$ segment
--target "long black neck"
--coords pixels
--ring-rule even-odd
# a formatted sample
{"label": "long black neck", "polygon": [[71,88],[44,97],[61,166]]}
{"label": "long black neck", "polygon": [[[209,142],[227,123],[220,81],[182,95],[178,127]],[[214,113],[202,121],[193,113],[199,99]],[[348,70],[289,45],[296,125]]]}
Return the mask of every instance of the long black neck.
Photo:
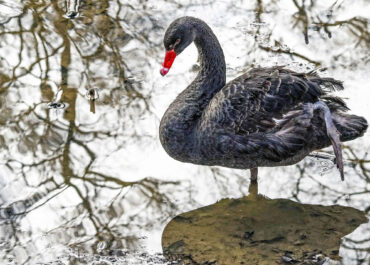
{"label": "long black neck", "polygon": [[201,81],[201,86],[198,88],[206,91],[208,95],[212,98],[214,94],[218,92],[225,84],[226,78],[226,67],[224,55],[221,47],[216,37],[208,25],[203,22],[199,20],[200,22],[195,24],[195,29],[196,33],[194,42],[198,50],[201,65],[201,69],[197,77],[194,81],[189,87],[193,86],[194,82]]}
{"label": "long black neck", "polygon": [[168,109],[162,119],[160,127],[160,138],[163,146],[169,154],[179,160],[187,160],[177,155],[182,154],[186,153],[186,148],[191,149],[190,143],[187,137],[191,134],[203,112],[215,94],[225,85],[226,77],[226,68],[224,56],[222,49],[216,37],[210,28],[203,21],[193,18],[192,24],[195,36],[194,42],[198,50],[201,65],[201,69],[193,82],[181,93],[178,96]]}

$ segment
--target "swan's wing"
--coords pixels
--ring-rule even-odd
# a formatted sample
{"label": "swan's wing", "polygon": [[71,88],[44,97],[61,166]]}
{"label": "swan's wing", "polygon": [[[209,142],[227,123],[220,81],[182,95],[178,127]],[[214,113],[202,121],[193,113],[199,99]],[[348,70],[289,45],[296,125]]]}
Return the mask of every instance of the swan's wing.
{"label": "swan's wing", "polygon": [[[218,147],[222,153],[237,156],[244,154],[258,153],[267,159],[274,161],[281,161],[299,152],[308,141],[309,130],[312,130],[311,121],[313,113],[312,106],[304,103],[317,102],[319,99],[325,101],[332,110],[339,109],[345,110],[346,106],[341,99],[327,95],[330,90],[342,89],[341,82],[328,78],[320,78],[314,73],[305,74],[297,73],[279,67],[255,69],[237,78],[229,83],[215,95],[205,110],[198,129],[214,133],[219,135]],[[325,127],[322,132],[325,138]]]}
{"label": "swan's wing", "polygon": [[277,121],[283,118],[290,111],[297,109],[302,103],[315,102],[320,98],[328,103],[329,107],[346,109],[345,103],[339,98],[327,96],[329,90],[342,89],[342,83],[331,78],[320,78],[314,73],[302,74],[287,70],[280,67],[274,67],[272,68],[264,68],[254,69],[239,77],[230,82],[216,94],[204,112],[200,124],[203,128],[209,126],[215,126],[219,129],[223,128],[228,131],[246,135],[258,132],[266,132],[271,130],[277,125]]}

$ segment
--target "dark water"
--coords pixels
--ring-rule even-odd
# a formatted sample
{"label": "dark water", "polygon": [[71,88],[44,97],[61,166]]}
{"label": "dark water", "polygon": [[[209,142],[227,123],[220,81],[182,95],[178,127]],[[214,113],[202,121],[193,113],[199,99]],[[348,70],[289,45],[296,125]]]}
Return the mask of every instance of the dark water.
{"label": "dark water", "polygon": [[[116,0],[106,1],[90,0],[70,1],[29,0],[0,0],[0,256],[1,264],[167,264],[166,258],[162,256],[161,235],[167,223],[178,214],[212,204],[223,198],[240,198],[248,194],[249,172],[184,164],[167,157],[158,140],[158,127],[160,119],[170,102],[195,76],[197,57],[195,46],[191,46],[177,59],[169,74],[163,79],[158,73],[164,54],[162,39],[166,27],[176,16],[191,15],[203,19],[213,28],[224,49],[229,80],[254,66],[287,65],[290,69],[304,71],[320,68],[319,74],[343,80],[346,90],[339,93],[346,99],[353,112],[370,119],[368,104],[370,67],[370,5],[369,1],[280,1],[132,1]],[[363,211],[369,217],[370,203],[369,133],[362,138],[345,144],[344,155],[346,180],[342,183],[333,163],[327,159],[308,158],[294,166],[282,168],[260,169],[259,192],[269,198],[286,198],[299,203],[348,206]],[[343,259],[337,262],[326,260],[324,264],[369,264],[370,223],[366,222],[342,239],[338,255]]]}

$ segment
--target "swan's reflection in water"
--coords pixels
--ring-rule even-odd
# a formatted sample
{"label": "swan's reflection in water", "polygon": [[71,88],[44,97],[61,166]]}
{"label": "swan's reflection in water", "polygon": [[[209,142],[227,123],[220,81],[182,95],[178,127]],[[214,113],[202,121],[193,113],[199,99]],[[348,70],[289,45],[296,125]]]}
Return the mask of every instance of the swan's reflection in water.
{"label": "swan's reflection in water", "polygon": [[258,193],[258,185],[250,185],[248,196],[238,199],[224,199],[212,205],[208,206],[176,216],[166,227],[162,236],[162,245],[165,255],[172,260],[180,260],[184,264],[321,264],[337,264],[334,260],[340,260],[339,249],[342,237],[352,232],[361,224],[367,221],[364,213],[354,208],[335,205],[327,206],[304,204],[285,199],[269,199]]}

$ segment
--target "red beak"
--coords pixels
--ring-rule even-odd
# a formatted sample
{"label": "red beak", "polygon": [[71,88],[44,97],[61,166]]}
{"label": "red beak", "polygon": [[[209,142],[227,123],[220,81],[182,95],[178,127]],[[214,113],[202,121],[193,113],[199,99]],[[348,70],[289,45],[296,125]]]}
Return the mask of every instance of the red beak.
{"label": "red beak", "polygon": [[165,57],[164,61],[162,65],[163,66],[160,71],[160,73],[162,76],[166,75],[169,71],[176,57],[176,54],[174,50],[173,49],[169,51],[166,51]]}

